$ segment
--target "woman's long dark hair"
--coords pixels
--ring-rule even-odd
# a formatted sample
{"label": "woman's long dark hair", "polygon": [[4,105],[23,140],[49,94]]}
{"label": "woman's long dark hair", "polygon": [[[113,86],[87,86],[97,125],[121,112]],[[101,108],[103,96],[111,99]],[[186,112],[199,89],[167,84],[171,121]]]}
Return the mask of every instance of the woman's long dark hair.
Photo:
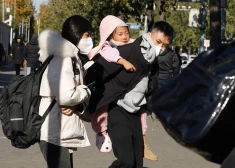
{"label": "woman's long dark hair", "polygon": [[68,18],[67,18],[63,25],[62,30],[62,37],[66,39],[75,45],[77,45],[80,40],[82,36],[85,32],[91,32],[92,28],[91,24],[88,20],[83,17],[79,15],[74,15]]}

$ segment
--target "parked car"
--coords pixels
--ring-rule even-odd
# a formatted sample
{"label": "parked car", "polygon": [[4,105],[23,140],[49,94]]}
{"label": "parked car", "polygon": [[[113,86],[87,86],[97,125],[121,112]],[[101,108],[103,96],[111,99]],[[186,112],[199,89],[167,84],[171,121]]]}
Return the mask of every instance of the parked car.
{"label": "parked car", "polygon": [[187,67],[190,62],[189,58],[186,56],[182,55],[181,57],[182,61],[181,69],[183,69]]}
{"label": "parked car", "polygon": [[191,62],[198,56],[196,55],[190,55],[189,58]]}

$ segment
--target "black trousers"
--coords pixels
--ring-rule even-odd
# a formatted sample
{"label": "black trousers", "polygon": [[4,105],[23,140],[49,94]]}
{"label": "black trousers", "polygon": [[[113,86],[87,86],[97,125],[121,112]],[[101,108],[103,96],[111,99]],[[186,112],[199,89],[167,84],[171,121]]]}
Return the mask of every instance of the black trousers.
{"label": "black trousers", "polygon": [[0,54],[0,68],[3,64],[2,57]]}
{"label": "black trousers", "polygon": [[158,84],[159,90],[161,88],[169,82],[175,78],[171,78],[169,79],[158,79]]}
{"label": "black trousers", "polygon": [[109,109],[108,116],[108,132],[112,142],[114,155],[117,159],[112,164],[109,168],[143,168],[143,158],[144,150],[143,143],[142,130],[140,116],[136,113],[130,113],[115,104],[111,104]]}
{"label": "black trousers", "polygon": [[15,67],[16,75],[19,75],[20,73],[20,68],[21,64],[15,64]]}
{"label": "black trousers", "polygon": [[73,154],[71,153],[69,153],[69,149],[64,147],[59,146],[52,144],[49,143],[45,141],[40,141],[39,145],[40,147],[40,149],[43,155],[45,160],[46,160],[48,168],[73,168]]}

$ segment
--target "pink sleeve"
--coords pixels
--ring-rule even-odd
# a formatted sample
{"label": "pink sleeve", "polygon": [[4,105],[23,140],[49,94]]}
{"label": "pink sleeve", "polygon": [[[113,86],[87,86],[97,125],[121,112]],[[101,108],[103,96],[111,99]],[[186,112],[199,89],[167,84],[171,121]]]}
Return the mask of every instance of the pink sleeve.
{"label": "pink sleeve", "polygon": [[91,120],[92,129],[97,133],[106,131],[107,129],[108,112],[108,110],[109,106],[107,105],[105,105],[103,106],[96,111],[97,112],[92,113]]}
{"label": "pink sleeve", "polygon": [[102,48],[100,52],[100,54],[103,58],[109,62],[117,63],[118,59],[122,58],[119,53],[119,51],[115,48],[113,48],[107,44],[105,44]]}

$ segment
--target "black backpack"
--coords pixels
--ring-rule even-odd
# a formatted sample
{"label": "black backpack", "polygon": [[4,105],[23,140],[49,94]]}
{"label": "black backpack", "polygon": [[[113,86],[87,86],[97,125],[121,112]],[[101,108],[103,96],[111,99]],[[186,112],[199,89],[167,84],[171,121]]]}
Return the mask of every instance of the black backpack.
{"label": "black backpack", "polygon": [[9,85],[4,88],[0,97],[0,118],[2,125],[3,132],[8,139],[10,139],[13,146],[19,148],[27,148],[36,143],[40,141],[40,130],[41,126],[45,119],[48,114],[53,107],[56,101],[54,99],[51,104],[48,108],[43,116],[39,116],[39,107],[41,98],[39,94],[40,88],[41,79],[44,72],[51,60],[52,60],[53,56],[49,56],[47,59],[40,67],[36,72],[27,76],[16,76],[10,81]]}

